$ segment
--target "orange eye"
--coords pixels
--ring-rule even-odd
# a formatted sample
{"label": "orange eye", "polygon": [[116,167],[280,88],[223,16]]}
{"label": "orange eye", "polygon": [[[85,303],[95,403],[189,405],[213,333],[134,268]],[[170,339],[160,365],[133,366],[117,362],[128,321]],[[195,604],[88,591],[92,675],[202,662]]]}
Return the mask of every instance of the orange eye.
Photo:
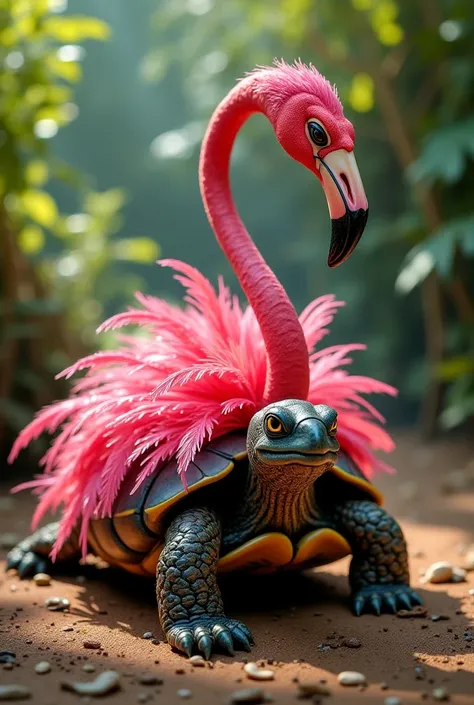
{"label": "orange eye", "polygon": [[283,426],[280,420],[275,416],[269,416],[266,421],[266,426],[268,431],[275,434],[283,432]]}
{"label": "orange eye", "polygon": [[332,424],[330,428],[329,427],[329,432],[332,433],[336,433],[338,427],[337,420],[335,420]]}

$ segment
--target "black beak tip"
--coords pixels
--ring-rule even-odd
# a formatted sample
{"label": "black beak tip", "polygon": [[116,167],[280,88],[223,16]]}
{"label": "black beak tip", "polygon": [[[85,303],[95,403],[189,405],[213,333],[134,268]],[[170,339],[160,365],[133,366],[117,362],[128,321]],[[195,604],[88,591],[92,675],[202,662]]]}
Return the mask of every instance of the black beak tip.
{"label": "black beak tip", "polygon": [[356,211],[347,210],[344,216],[332,220],[332,231],[330,248],[328,258],[328,264],[330,268],[334,268],[340,265],[349,257],[356,247],[364,231],[368,217],[368,209],[359,209]]}

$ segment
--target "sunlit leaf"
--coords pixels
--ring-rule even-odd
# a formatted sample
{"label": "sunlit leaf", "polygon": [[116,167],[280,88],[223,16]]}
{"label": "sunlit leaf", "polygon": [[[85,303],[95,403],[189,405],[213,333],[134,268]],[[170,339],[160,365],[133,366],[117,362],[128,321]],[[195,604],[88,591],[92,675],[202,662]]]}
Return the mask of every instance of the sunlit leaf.
{"label": "sunlit leaf", "polygon": [[459,356],[444,361],[437,367],[438,376],[445,381],[450,381],[462,375],[474,373],[474,359],[470,356]]}
{"label": "sunlit leaf", "polygon": [[81,16],[73,16],[60,16],[48,17],[43,23],[42,27],[44,32],[58,40],[67,43],[73,43],[88,39],[105,40],[110,37],[110,28],[106,23],[96,18]]}
{"label": "sunlit leaf", "polygon": [[53,198],[46,192],[32,189],[23,192],[21,195],[21,203],[24,210],[27,215],[36,222],[46,227],[51,227],[55,222],[58,216],[57,206]]}
{"label": "sunlit leaf", "polygon": [[153,239],[143,237],[138,238],[122,239],[114,243],[114,250],[115,254],[118,259],[131,261],[139,263],[151,263],[156,261],[159,256],[159,246]]}
{"label": "sunlit leaf", "polygon": [[434,265],[434,260],[431,254],[427,250],[419,249],[415,252],[410,253],[407,258],[407,262],[396,279],[395,286],[396,290],[402,294],[408,294],[423,281],[424,281],[433,269]]}
{"label": "sunlit leaf", "polygon": [[88,194],[86,198],[86,210],[93,215],[100,217],[109,217],[121,209],[125,203],[126,199],[125,192],[121,189],[110,189],[104,192]]}
{"label": "sunlit leaf", "polygon": [[49,56],[46,60],[47,65],[54,74],[72,83],[79,81],[82,76],[82,66],[77,62],[65,62],[61,61],[54,56]]}
{"label": "sunlit leaf", "polygon": [[365,73],[356,73],[353,78],[348,97],[352,108],[359,113],[368,112],[374,107],[374,84],[371,76]]}
{"label": "sunlit leaf", "polygon": [[28,184],[32,186],[41,186],[47,181],[48,177],[48,168],[47,164],[43,161],[39,160],[33,160],[26,165],[25,170],[25,178]]}
{"label": "sunlit leaf", "polygon": [[33,225],[28,225],[21,230],[18,237],[18,243],[22,251],[26,254],[31,255],[38,254],[43,248],[45,243],[45,239],[43,231],[40,227]]}
{"label": "sunlit leaf", "polygon": [[399,24],[395,23],[387,22],[378,27],[376,31],[379,39],[381,43],[387,46],[395,46],[401,43],[403,39],[404,35],[403,29]]}

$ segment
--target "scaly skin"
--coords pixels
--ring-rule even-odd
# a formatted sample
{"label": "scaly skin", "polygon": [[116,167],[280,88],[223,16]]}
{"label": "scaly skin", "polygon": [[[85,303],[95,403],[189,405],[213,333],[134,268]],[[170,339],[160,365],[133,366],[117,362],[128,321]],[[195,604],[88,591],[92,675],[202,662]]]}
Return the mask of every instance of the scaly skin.
{"label": "scaly skin", "polygon": [[170,644],[190,656],[195,647],[208,659],[215,645],[232,655],[237,645],[249,651],[253,638],[247,627],[237,620],[230,619],[225,616],[220,591],[217,584],[216,575],[221,539],[220,523],[215,513],[208,508],[194,508],[184,512],[172,521],[166,535],[166,541],[157,566],[157,594],[160,622]]}
{"label": "scaly skin", "polygon": [[401,608],[411,608],[422,603],[421,599],[409,584],[409,573],[406,543],[401,529],[396,521],[382,508],[369,500],[349,500],[340,505],[332,506],[330,519],[337,531],[348,540],[353,552],[353,559],[351,563],[349,578],[352,590],[353,608],[357,616],[370,609],[378,615],[383,611],[395,612]]}
{"label": "scaly skin", "polygon": [[[17,569],[20,578],[25,578],[34,574],[47,572],[50,565],[49,555],[56,540],[59,524],[55,522],[44,526],[22,541],[7,554],[7,569]],[[56,559],[62,562],[79,557],[80,553],[77,531],[74,531],[62,547]]]}

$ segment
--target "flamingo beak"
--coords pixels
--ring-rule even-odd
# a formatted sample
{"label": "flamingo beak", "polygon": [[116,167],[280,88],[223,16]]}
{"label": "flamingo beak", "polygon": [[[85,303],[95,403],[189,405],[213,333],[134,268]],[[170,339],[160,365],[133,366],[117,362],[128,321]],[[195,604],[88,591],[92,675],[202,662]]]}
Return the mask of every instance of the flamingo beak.
{"label": "flamingo beak", "polygon": [[364,231],[368,216],[368,204],[361,178],[353,152],[349,152],[343,149],[339,149],[329,153],[323,158],[315,156],[320,169],[322,183],[327,199],[332,225],[332,232],[330,248],[328,258],[328,265],[332,268],[337,266],[346,260],[356,247]]}

